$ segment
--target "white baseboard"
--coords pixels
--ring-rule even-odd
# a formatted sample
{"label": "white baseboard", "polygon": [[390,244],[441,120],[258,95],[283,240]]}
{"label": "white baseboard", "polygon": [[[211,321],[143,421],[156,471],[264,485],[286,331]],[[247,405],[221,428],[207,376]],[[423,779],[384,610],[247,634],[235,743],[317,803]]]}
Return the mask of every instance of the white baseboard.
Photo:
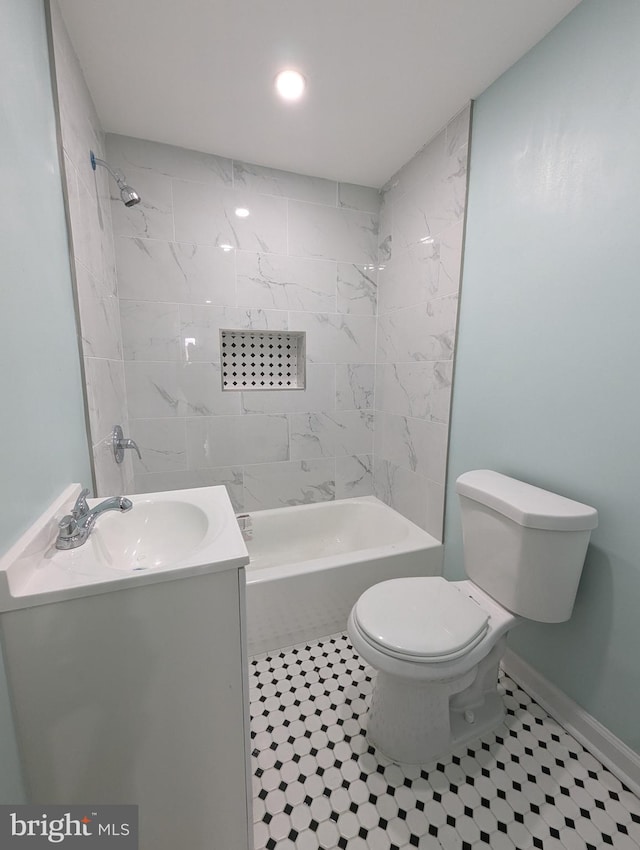
{"label": "white baseboard", "polygon": [[507,649],[502,661],[502,666],[507,674],[520,684],[529,695],[597,758],[633,792],[640,797],[640,755],[630,748],[604,726],[558,688],[511,650]]}

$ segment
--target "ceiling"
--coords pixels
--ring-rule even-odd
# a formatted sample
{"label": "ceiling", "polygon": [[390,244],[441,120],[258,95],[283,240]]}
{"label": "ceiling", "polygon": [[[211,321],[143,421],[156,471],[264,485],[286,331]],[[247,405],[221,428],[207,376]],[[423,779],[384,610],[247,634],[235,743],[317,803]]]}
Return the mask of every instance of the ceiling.
{"label": "ceiling", "polygon": [[[288,0],[58,0],[105,130],[208,152],[281,169],[379,187],[453,116],[523,55],[578,4],[577,0]],[[308,90],[302,102],[288,105],[275,97],[272,79],[284,66],[296,66],[308,79]]]}

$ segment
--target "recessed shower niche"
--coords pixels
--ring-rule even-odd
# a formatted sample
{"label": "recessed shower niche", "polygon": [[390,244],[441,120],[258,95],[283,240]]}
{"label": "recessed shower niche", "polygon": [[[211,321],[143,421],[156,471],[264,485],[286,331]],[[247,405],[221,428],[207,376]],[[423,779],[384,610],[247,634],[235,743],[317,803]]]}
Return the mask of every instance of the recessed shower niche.
{"label": "recessed shower niche", "polygon": [[228,391],[305,389],[305,332],[265,331],[226,329],[220,329],[220,346],[222,370],[222,390]]}

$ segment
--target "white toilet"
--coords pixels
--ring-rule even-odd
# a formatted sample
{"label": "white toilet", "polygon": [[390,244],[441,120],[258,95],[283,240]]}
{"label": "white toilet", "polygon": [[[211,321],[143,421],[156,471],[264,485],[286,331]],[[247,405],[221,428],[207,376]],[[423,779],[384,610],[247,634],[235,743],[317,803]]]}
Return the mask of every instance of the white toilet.
{"label": "white toilet", "polygon": [[497,687],[498,665],[505,649],[507,632],[524,618],[549,623],[566,621],[571,615],[591,531],[597,524],[596,509],[489,470],[475,470],[459,476],[456,487],[461,507],[465,570],[469,580],[450,582],[441,577],[398,578],[374,585],[360,596],[349,616],[348,633],[355,649],[377,672],[367,726],[367,738],[387,756],[400,763],[424,763],[445,754],[458,745],[499,725],[505,711]]}

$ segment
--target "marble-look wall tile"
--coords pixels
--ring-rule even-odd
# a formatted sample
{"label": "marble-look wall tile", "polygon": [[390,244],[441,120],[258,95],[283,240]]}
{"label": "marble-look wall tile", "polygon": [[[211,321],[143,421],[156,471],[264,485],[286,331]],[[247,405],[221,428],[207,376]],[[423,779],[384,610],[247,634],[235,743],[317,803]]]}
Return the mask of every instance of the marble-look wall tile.
{"label": "marble-look wall tile", "polygon": [[253,192],[332,206],[336,206],[337,198],[337,184],[333,181],[322,178],[307,176],[242,162],[234,161],[233,165],[234,187],[248,190]]}
{"label": "marble-look wall tile", "polygon": [[[376,303],[378,192],[372,189],[308,177],[117,136],[109,136],[108,158],[142,194],[148,180],[148,221],[118,211],[116,257],[124,331],[127,390],[131,415],[151,446],[154,435],[177,435],[184,425],[187,470],[175,468],[184,461],[176,442],[155,460],[156,468],[136,469],[136,481],[146,489],[211,482],[207,470],[238,469],[243,481],[249,468],[256,473],[253,489],[277,484],[270,505],[335,497],[335,459],[338,455],[353,470],[342,478],[342,492],[363,493],[372,487],[373,415]],[[223,392],[220,382],[220,328],[306,331],[306,388],[302,390]],[[233,492],[237,505],[244,504],[242,480]],[[267,495],[254,496],[252,504],[267,505]],[[235,211],[243,206],[250,215],[238,218]],[[318,443],[320,451],[305,448]],[[168,186],[167,196],[156,196]]]}
{"label": "marble-look wall tile", "polygon": [[107,156],[110,163],[124,172],[129,180],[129,170],[144,171],[173,178],[210,184],[220,187],[231,187],[233,178],[232,173],[232,161],[222,157],[160,143],[113,134],[107,134],[106,139]]}
{"label": "marble-look wall tile", "polygon": [[233,253],[214,246],[151,240],[139,238],[119,237],[116,241],[116,251],[119,293],[121,298],[136,300],[193,304],[235,305],[235,266]]}
{"label": "marble-look wall tile", "polygon": [[126,395],[123,365],[121,361],[92,358],[85,358],[85,373],[88,409],[91,422],[91,437],[94,445],[112,433],[114,425],[123,422],[126,405]]}
{"label": "marble-look wall tile", "polygon": [[379,213],[381,202],[381,196],[379,190],[375,188],[346,183],[338,183],[338,206],[351,209],[375,213]]}
{"label": "marble-look wall tile", "polygon": [[83,356],[90,357],[117,360],[122,359],[122,344],[120,334],[120,321],[118,305],[118,299],[113,297],[106,298],[94,296],[88,287],[78,285],[78,298]]}
{"label": "marble-look wall tile", "polygon": [[245,391],[240,394],[228,393],[228,395],[242,395],[242,411],[247,414],[264,413],[301,413],[315,411],[331,410],[334,406],[336,389],[335,376],[336,367],[332,364],[322,364],[318,365],[309,363],[306,370],[306,386],[304,390],[252,391]]}
{"label": "marble-look wall tile", "polygon": [[337,312],[364,315],[375,315],[377,299],[377,268],[370,264],[365,266],[343,263],[338,263],[337,270]]}
{"label": "marble-look wall tile", "polygon": [[448,155],[452,153],[468,144],[469,140],[471,112],[471,105],[469,104],[463,108],[448,124],[445,131],[446,137],[446,147]]}
{"label": "marble-look wall tile", "polygon": [[[173,180],[173,205],[176,241],[213,245],[220,247],[225,246],[243,250],[284,254],[287,250],[287,200],[233,189],[220,190],[205,184]],[[237,209],[247,210],[249,214],[242,218],[236,214]]]}
{"label": "marble-look wall tile", "polygon": [[377,417],[377,425],[375,435],[375,452],[376,456],[430,479],[438,483],[444,484],[447,451],[448,429],[446,424],[430,422],[426,420],[394,415],[380,412]]}
{"label": "marble-look wall tile", "polygon": [[378,364],[376,372],[376,410],[443,423],[448,422],[451,391],[453,361],[420,361],[418,362]]}
{"label": "marble-look wall tile", "polygon": [[345,457],[336,462],[336,499],[350,498],[369,495],[373,494],[373,455],[355,455],[349,457]]}
{"label": "marble-look wall tile", "polygon": [[374,489],[378,496],[441,540],[449,419],[466,196],[466,179],[470,109],[461,112],[383,187],[380,220],[377,341],[375,392],[376,420],[374,455]]}
{"label": "marble-look wall tile", "polygon": [[243,481],[243,472],[242,467],[222,467],[220,468],[206,468],[195,470],[185,470],[150,473],[137,473],[135,477],[135,491],[139,494],[215,486],[225,486],[235,512],[244,511]]}
{"label": "marble-look wall tile", "polygon": [[395,466],[387,461],[376,458],[374,465],[374,490],[376,497],[380,499],[439,540],[442,540],[443,531],[444,487],[408,470]]}
{"label": "marble-look wall tile", "polygon": [[278,310],[299,310],[313,312],[336,312],[336,264],[331,261],[302,259],[272,254],[264,254],[240,251],[236,253],[237,301],[239,305]]}
{"label": "marble-look wall tile", "polygon": [[146,473],[175,471],[187,469],[186,434],[185,419],[147,419],[143,420],[132,420],[129,428],[131,436],[137,444],[143,457],[140,459],[132,452],[134,471],[135,476]]}
{"label": "marble-look wall tile", "polygon": [[373,363],[375,356],[375,344],[376,320],[374,316],[362,316],[316,313],[306,313],[290,312],[289,317],[289,330],[306,332],[306,348],[308,363]]}
{"label": "marble-look wall tile", "polygon": [[322,413],[294,414],[289,416],[290,436],[290,456],[292,460],[299,460],[318,457],[342,457],[346,455],[369,454],[373,453],[373,414],[366,411],[336,411],[331,413]]}
{"label": "marble-look wall tile", "polygon": [[457,315],[457,296],[454,295],[399,310],[379,316],[378,322],[377,350],[377,359],[379,363],[398,362],[409,362],[423,360],[447,360],[453,356]]}
{"label": "marble-look wall tile", "polygon": [[140,202],[135,206],[127,207],[122,203],[117,186],[111,185],[111,206],[114,235],[166,240],[174,240],[174,229],[171,180],[167,177],[152,172],[129,168],[126,177],[129,184],[134,188],[141,198]]}
{"label": "marble-look wall tile", "polygon": [[464,223],[462,220],[443,231],[439,236],[440,246],[440,263],[438,277],[438,294],[441,296],[458,292],[460,285],[460,280],[462,261]]}
{"label": "marble-look wall tile", "polygon": [[384,202],[395,204],[405,195],[424,185],[428,180],[441,171],[443,158],[446,154],[446,128],[425,145],[382,187],[381,194]]}
{"label": "marble-look wall tile", "polygon": [[[133,463],[130,452],[125,452],[125,457],[122,463],[116,463],[114,457],[112,436],[109,434],[92,447],[93,458],[96,481],[96,496],[104,496],[136,493],[133,468]],[[127,427],[128,434],[128,427],[124,422],[122,427]],[[87,486],[90,482],[84,482]]]}
{"label": "marble-look wall tile", "polygon": [[129,361],[125,363],[126,387],[129,411],[129,416],[133,419],[162,418],[182,416],[184,412],[181,406],[181,395],[179,387],[178,372],[179,364]]}
{"label": "marble-look wall tile", "polygon": [[177,371],[177,382],[180,410],[186,417],[241,414],[241,392],[222,392],[221,366],[217,363],[199,362],[179,364]]}
{"label": "marble-look wall tile", "polygon": [[289,448],[288,423],[285,416],[266,415],[262,416],[221,416],[209,418],[186,419],[186,429],[188,468],[193,469],[230,465],[264,463],[272,461],[289,460]]}
{"label": "marble-look wall tile", "polygon": [[125,360],[164,361],[176,361],[180,359],[180,318],[178,305],[162,302],[136,301],[120,300],[120,313],[124,356]]}
{"label": "marble-look wall tile", "polygon": [[375,214],[294,201],[289,201],[289,255],[322,259],[328,259],[364,265],[375,265],[377,261],[378,221]]}
{"label": "marble-look wall tile", "polygon": [[97,496],[132,491],[133,471],[131,459],[127,457],[122,465],[116,464],[111,443],[111,432],[116,422],[127,426],[128,416],[124,380],[120,319],[118,306],[109,177],[105,169],[92,170],[89,153],[90,149],[100,158],[105,159],[104,135],[78,60],[68,34],[57,2],[51,2],[51,26],[63,153],[64,171],[71,226],[71,238],[86,380],[87,409]]}
{"label": "marble-look wall tile", "polygon": [[420,242],[403,249],[396,250],[391,258],[378,273],[379,313],[383,313],[425,302],[439,296],[440,242],[437,237],[429,237],[424,242]]}
{"label": "marble-look wall tile", "polygon": [[331,458],[320,458],[315,460],[293,461],[244,466],[244,508],[249,511],[311,503],[335,499],[335,460]]}
{"label": "marble-look wall tile", "polygon": [[335,406],[337,410],[372,409],[374,400],[374,388],[376,367],[372,364],[337,364],[336,369],[336,401]]}
{"label": "marble-look wall tile", "polygon": [[180,305],[180,320],[182,356],[186,362],[221,362],[219,330],[225,329],[288,330],[288,313],[284,311],[267,310],[248,308],[224,307],[189,305]]}

